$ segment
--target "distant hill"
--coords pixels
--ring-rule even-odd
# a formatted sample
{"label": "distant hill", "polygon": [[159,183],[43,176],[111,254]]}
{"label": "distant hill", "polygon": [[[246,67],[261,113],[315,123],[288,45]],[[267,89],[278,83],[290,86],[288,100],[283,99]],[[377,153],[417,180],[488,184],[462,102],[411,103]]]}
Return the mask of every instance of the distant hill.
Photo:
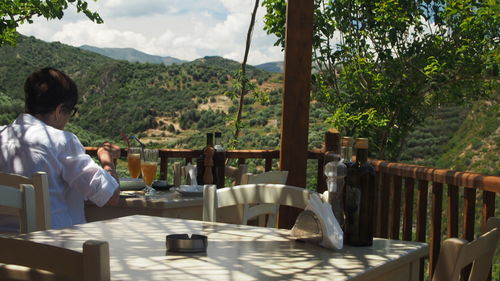
{"label": "distant hill", "polygon": [[175,63],[179,64],[187,61],[178,59],[173,57],[167,56],[165,57],[147,54],[132,48],[101,48],[87,45],[83,45],[79,48],[89,51],[97,53],[114,59],[121,60],[125,60],[131,62],[151,63],[155,64],[159,64],[170,65]]}
{"label": "distant hill", "polygon": [[270,62],[262,64],[256,65],[255,66],[256,68],[267,71],[272,72],[279,73],[283,73],[284,71],[284,64],[282,61],[278,61],[276,62]]}
{"label": "distant hill", "polygon": [[[170,65],[176,63],[174,64],[179,64],[187,62],[187,61],[168,56],[161,56],[151,55],[137,50],[133,48],[101,48],[93,46],[87,45],[83,45],[78,48],[96,53],[97,53],[110,58],[120,60],[125,60],[131,62],[135,62]],[[276,61],[278,62],[270,62],[257,65],[253,66],[259,69],[270,72],[279,73],[283,73],[283,62]]]}

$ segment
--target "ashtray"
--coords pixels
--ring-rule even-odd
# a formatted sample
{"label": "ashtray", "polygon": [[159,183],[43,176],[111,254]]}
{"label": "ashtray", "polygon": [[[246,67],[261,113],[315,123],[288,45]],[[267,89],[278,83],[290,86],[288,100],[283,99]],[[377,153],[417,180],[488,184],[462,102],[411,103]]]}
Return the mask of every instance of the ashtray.
{"label": "ashtray", "polygon": [[192,234],[190,238],[188,234],[172,234],[166,236],[166,243],[167,251],[189,253],[206,252],[207,246],[208,241],[207,236],[204,235]]}
{"label": "ashtray", "polygon": [[159,191],[163,191],[168,190],[172,187],[174,186],[170,184],[169,184],[164,180],[158,180],[154,182],[153,182],[152,186],[155,190]]}

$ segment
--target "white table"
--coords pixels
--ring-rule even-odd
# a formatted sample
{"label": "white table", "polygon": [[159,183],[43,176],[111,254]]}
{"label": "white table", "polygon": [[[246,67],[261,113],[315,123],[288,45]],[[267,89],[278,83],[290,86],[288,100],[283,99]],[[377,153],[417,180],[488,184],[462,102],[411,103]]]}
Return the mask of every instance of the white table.
{"label": "white table", "polygon": [[[375,239],[373,247],[346,247],[340,251],[328,250],[315,245],[295,241],[289,237],[289,231],[257,227],[137,215],[79,225],[67,229],[36,232],[21,236],[27,239],[81,251],[82,242],[89,239],[104,240],[109,242],[111,259],[112,280],[300,280],[418,280],[419,259],[427,255],[427,244],[423,243],[379,239]],[[165,235],[182,233],[204,234],[208,236],[208,249],[206,253],[198,254],[182,254],[166,252]]]}
{"label": "white table", "polygon": [[[139,194],[137,198],[120,198],[119,203],[115,206],[108,206],[98,207],[90,201],[85,204],[85,213],[87,221],[90,222],[127,216],[134,215],[143,215],[167,217],[174,218],[191,219],[202,220],[202,207],[203,201],[202,197],[183,197],[178,192],[170,191],[159,191],[155,197],[151,198],[147,198]],[[127,194],[131,194],[131,192],[124,192]]]}

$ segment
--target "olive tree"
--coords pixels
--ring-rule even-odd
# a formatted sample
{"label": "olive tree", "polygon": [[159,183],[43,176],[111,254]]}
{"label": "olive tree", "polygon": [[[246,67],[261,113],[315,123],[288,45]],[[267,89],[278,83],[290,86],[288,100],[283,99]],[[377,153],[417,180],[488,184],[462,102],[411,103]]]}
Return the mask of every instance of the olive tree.
{"label": "olive tree", "polygon": [[[313,40],[313,94],[331,113],[331,117],[325,120],[348,135],[369,137],[378,158],[397,160],[403,148],[409,131],[427,115],[447,103],[462,103],[485,96],[494,88],[498,89],[499,37],[500,32],[499,5],[493,0],[315,0],[315,18]],[[278,36],[276,44],[284,46],[286,0],[264,0],[263,5],[268,10],[265,19],[267,32]]]}

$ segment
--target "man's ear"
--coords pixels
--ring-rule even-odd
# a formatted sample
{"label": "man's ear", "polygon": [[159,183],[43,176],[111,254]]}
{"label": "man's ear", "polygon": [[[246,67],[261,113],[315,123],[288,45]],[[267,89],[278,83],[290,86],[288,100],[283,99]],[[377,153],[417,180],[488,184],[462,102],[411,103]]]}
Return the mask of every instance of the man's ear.
{"label": "man's ear", "polygon": [[64,105],[63,104],[59,104],[56,108],[54,112],[55,112],[55,117],[56,121],[59,121],[63,116],[63,112],[64,114],[63,109]]}

